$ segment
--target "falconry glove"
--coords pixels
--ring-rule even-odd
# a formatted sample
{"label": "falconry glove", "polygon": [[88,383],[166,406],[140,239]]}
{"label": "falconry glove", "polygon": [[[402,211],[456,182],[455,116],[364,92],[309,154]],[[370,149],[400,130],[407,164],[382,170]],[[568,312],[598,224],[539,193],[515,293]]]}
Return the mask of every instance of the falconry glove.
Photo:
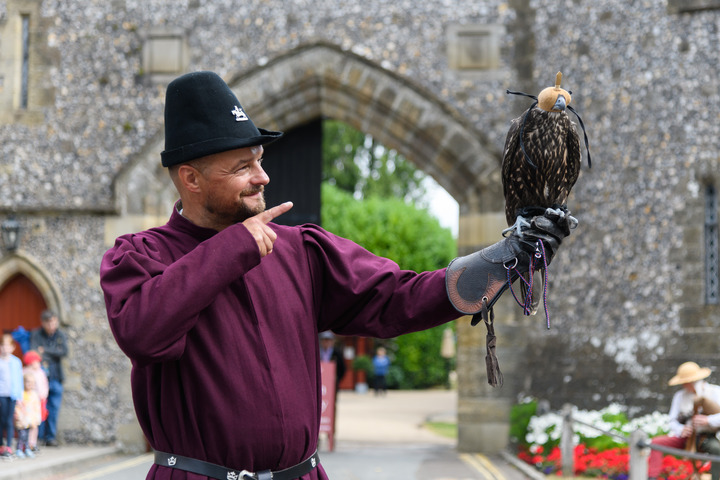
{"label": "falconry glove", "polygon": [[535,254],[538,247],[538,241],[542,242],[547,264],[549,264],[563,240],[577,225],[577,220],[563,210],[548,210],[531,218],[530,225],[522,227],[519,234],[516,230],[509,231],[507,237],[496,243],[472,254],[454,259],[446,269],[446,287],[449,299],[453,305],[460,313],[472,315],[491,308],[503,292],[516,280],[519,275],[528,271],[530,267],[531,257]]}
{"label": "falconry glove", "polygon": [[494,387],[503,384],[503,378],[495,351],[497,342],[494,327],[493,305],[505,290],[521,275],[526,276],[538,257],[545,257],[541,269],[549,264],[563,240],[577,225],[577,220],[568,213],[565,208],[527,211],[526,214],[540,213],[534,216],[528,215],[531,220],[526,225],[508,230],[504,239],[486,248],[472,254],[454,259],[446,269],[446,288],[450,301],[459,312],[473,315],[472,325],[475,326],[482,318],[487,328],[486,344],[487,348],[486,363],[489,384]]}

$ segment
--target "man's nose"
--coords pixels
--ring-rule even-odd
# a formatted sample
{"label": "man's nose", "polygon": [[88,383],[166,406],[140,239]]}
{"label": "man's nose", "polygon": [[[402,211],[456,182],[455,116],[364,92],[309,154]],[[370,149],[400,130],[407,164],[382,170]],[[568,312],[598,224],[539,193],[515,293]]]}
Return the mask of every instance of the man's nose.
{"label": "man's nose", "polygon": [[260,164],[257,164],[255,170],[252,180],[253,183],[259,185],[267,185],[269,182],[269,177],[265,171]]}

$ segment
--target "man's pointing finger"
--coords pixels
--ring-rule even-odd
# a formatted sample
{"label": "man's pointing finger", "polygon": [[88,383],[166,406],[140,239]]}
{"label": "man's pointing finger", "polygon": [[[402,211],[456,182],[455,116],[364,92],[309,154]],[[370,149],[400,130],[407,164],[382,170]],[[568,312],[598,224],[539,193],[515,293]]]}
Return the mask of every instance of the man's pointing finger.
{"label": "man's pointing finger", "polygon": [[271,221],[275,218],[285,213],[290,210],[293,206],[293,202],[286,202],[266,210],[256,216],[264,223],[267,223]]}

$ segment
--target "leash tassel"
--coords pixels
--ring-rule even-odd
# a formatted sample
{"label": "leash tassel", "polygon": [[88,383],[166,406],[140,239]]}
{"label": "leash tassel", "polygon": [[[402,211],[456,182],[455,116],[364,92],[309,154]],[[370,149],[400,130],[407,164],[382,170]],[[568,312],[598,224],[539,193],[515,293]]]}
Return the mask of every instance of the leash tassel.
{"label": "leash tassel", "polygon": [[504,379],[499,367],[499,363],[495,352],[497,339],[494,330],[494,312],[492,309],[488,310],[484,301],[483,304],[483,310],[480,311],[487,328],[486,343],[487,353],[485,358],[488,380],[489,385],[493,387],[502,386]]}

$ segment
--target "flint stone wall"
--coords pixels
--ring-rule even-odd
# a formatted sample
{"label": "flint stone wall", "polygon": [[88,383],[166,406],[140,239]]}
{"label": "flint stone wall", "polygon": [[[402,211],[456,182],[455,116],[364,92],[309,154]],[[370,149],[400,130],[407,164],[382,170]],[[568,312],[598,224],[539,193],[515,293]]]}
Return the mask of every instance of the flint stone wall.
{"label": "flint stone wall", "polygon": [[[174,196],[159,164],[165,82],[143,71],[143,48],[150,32],[160,29],[182,32],[188,49],[186,70],[211,69],[237,85],[274,67],[279,76],[268,79],[267,91],[281,92],[305,68],[320,79],[318,66],[281,61],[314,44],[351,63],[365,63],[369,75],[383,74],[385,92],[370,91],[370,97],[416,98],[409,105],[393,104],[396,118],[412,118],[406,107],[428,108],[418,99],[421,95],[464,135],[473,134],[473,142],[442,144],[444,136],[428,140],[427,150],[462,150],[447,157],[427,153],[423,167],[460,201],[460,252],[467,253],[497,240],[502,221],[502,201],[497,170],[509,121],[530,104],[527,99],[505,95],[506,88],[535,94],[552,83],[559,69],[589,132],[594,168],[584,168],[568,205],[581,223],[551,265],[548,302],[552,328],[546,331],[544,317],[522,318],[509,295],[498,304],[498,351],[506,382],[500,391],[485,386],[483,330],[460,322],[459,353],[461,449],[498,449],[507,430],[507,410],[521,395],[548,399],[555,409],[567,401],[588,409],[619,401],[637,413],[668,408],[671,391],[665,384],[679,363],[690,359],[717,368],[718,305],[705,305],[704,194],[706,185],[718,183],[720,15],[716,2],[693,2],[692,10],[670,0],[452,1],[415,2],[278,0],[235,2],[128,0],[78,2],[0,0],[0,6],[0,138],[0,210],[3,219],[14,210],[24,228],[21,247],[15,255],[2,251],[0,274],[10,275],[15,265],[38,269],[47,281],[46,297],[55,299],[71,343],[61,429],[64,440],[78,442],[138,441],[129,430],[134,420],[128,385],[129,363],[111,339],[98,282],[99,259],[117,234],[164,220]],[[475,72],[450,67],[447,32],[474,25],[491,25],[498,36],[497,68]],[[7,50],[18,14],[31,14],[32,44],[29,110],[20,112],[12,105],[16,74]],[[461,158],[470,152],[482,160],[461,176],[477,175],[476,184],[462,189],[456,165],[438,158]],[[274,118],[273,106],[254,99],[260,109],[253,116],[288,129],[299,123],[288,113]],[[346,98],[348,111],[381,110],[357,93]],[[409,121],[395,124],[394,139],[415,128]],[[321,114],[328,94],[322,92],[313,104]],[[408,141],[392,145],[403,153],[413,153]],[[357,127],[373,128],[350,116]]]}

